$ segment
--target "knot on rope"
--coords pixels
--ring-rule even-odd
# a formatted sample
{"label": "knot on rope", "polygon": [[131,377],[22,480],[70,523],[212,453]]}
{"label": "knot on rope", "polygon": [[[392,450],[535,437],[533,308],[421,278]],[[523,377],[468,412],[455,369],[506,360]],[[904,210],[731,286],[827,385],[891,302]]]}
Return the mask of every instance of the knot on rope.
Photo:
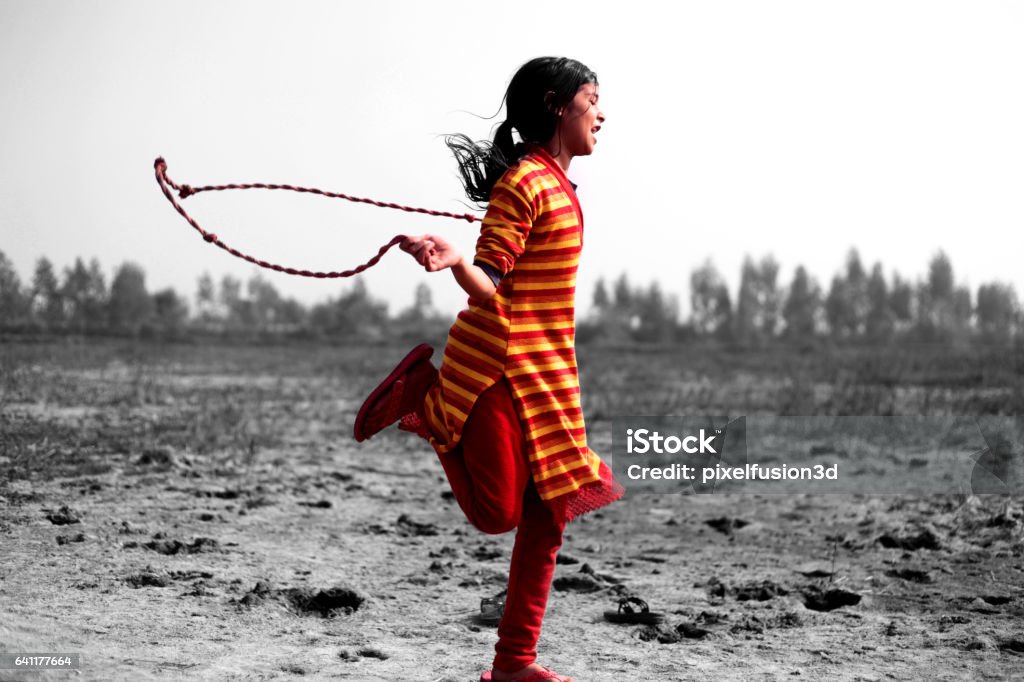
{"label": "knot on rope", "polygon": [[204,240],[209,243],[212,243],[218,240],[217,235],[211,232],[203,233]]}
{"label": "knot on rope", "polygon": [[180,198],[184,199],[194,194],[195,190],[191,186],[186,184],[181,184],[178,189]]}
{"label": "knot on rope", "polygon": [[161,172],[165,171],[167,166],[166,162],[163,157],[158,157],[154,163],[154,167],[157,171],[161,171]]}

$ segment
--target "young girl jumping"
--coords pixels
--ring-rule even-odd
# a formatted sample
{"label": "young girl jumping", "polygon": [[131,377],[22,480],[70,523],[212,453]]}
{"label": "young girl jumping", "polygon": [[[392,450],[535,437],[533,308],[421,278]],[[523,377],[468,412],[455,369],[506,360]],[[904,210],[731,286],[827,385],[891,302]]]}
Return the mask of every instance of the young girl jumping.
{"label": "young girl jumping", "polygon": [[[369,396],[357,415],[354,436],[361,442],[392,423],[425,437],[437,452],[456,499],[469,521],[483,533],[498,534],[517,529],[493,667],[480,680],[572,681],[536,663],[536,649],[563,530],[568,521],[620,498],[623,492],[608,468],[587,446],[574,346],[576,273],[583,242],[583,218],[573,184],[565,177],[573,157],[592,154],[602,122],[596,74],[577,60],[547,57],[530,60],[515,73],[505,93],[507,116],[491,142],[476,143],[462,135],[448,137],[469,198],[487,206],[472,263],[437,234],[406,238],[400,246],[431,273],[449,268],[470,299],[450,331],[439,372],[429,361],[434,349],[424,343],[416,347]],[[514,143],[513,129],[523,141]]]}

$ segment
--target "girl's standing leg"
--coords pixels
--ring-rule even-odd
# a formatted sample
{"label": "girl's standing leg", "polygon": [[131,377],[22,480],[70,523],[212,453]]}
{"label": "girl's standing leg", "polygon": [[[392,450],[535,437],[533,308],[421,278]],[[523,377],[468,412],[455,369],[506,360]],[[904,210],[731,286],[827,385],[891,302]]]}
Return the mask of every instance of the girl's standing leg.
{"label": "girl's standing leg", "polygon": [[531,481],[523,497],[521,521],[517,531],[510,567],[508,591],[504,613],[498,629],[498,639],[493,667],[504,672],[514,672],[533,663],[537,659],[536,649],[556,563],[556,555],[561,545],[564,523],[556,521],[552,513],[540,498]]}
{"label": "girl's standing leg", "polygon": [[479,397],[465,426],[460,444],[453,451],[439,456],[457,501],[471,523],[485,533],[502,533],[518,527],[510,566],[508,589],[503,617],[499,626],[494,668],[506,672],[515,672],[536,662],[536,650],[558,550],[561,545],[564,523],[557,521],[538,495],[532,483],[522,429],[512,401],[511,388],[504,378]]}

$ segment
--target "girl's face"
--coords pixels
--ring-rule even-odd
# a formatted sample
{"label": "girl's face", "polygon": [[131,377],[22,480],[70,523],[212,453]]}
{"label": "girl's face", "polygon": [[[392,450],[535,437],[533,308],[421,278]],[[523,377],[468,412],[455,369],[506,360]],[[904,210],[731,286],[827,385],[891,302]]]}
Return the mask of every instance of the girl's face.
{"label": "girl's face", "polygon": [[593,152],[596,141],[596,135],[605,119],[598,105],[598,87],[592,83],[585,83],[579,89],[574,98],[562,112],[556,136],[562,147],[571,157],[589,155]]}

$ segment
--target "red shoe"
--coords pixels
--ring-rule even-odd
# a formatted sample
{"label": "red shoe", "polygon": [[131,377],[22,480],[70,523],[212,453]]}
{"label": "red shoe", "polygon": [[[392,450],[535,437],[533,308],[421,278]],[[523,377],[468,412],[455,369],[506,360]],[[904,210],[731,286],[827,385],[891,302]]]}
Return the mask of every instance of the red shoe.
{"label": "red shoe", "polygon": [[[543,669],[535,672],[525,677],[517,679],[515,682],[574,682],[573,678],[555,673],[546,667],[542,667]],[[492,671],[485,671],[480,678],[480,682],[492,682]]]}
{"label": "red shoe", "polygon": [[370,395],[359,409],[354,425],[354,438],[361,443],[406,415],[415,412],[422,404],[426,392],[437,377],[438,372],[429,361],[434,349],[429,344],[420,344],[412,350]]}

